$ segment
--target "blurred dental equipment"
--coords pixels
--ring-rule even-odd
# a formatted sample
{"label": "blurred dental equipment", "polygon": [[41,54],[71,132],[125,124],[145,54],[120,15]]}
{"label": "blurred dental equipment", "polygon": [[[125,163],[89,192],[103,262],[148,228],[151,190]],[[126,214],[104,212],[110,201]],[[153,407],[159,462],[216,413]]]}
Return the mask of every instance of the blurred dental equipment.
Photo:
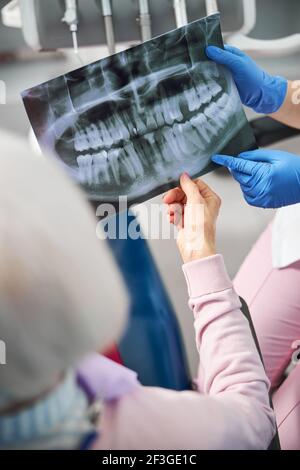
{"label": "blurred dental equipment", "polygon": [[[13,0],[2,8],[2,20],[6,26],[22,28],[25,41],[32,48],[36,50],[48,50],[63,49],[72,47],[76,50],[77,41],[82,49],[92,46],[103,47],[107,45],[111,54],[141,40],[146,41],[152,37],[158,36],[177,27],[185,25],[189,21],[195,21],[205,14],[220,12],[222,17],[222,28],[225,41],[247,52],[251,52],[253,56],[269,56],[280,57],[300,51],[300,34],[296,26],[289,25],[284,31],[280,28],[278,37],[270,38],[261,28],[261,17],[259,13],[262,6],[257,0],[229,0],[222,2],[215,0],[152,0],[124,0],[112,3],[112,0],[87,0],[83,2],[54,0],[50,2],[46,0]],[[72,32],[72,43],[69,32],[61,22],[62,14],[62,3],[65,8],[65,20]],[[101,14],[104,19],[104,27],[101,27]],[[276,3],[274,10],[279,8]],[[298,7],[296,1],[294,9]],[[296,10],[294,17],[298,16]],[[80,28],[77,27],[80,20]]]}
{"label": "blurred dental equipment", "polygon": [[104,19],[106,35],[107,43],[108,50],[109,54],[114,54],[116,51],[115,43],[114,30],[112,16],[112,11],[111,4],[110,0],[102,0],[102,12]]}
{"label": "blurred dental equipment", "polygon": [[206,5],[206,9],[207,15],[210,15],[215,13],[219,11],[218,8],[217,0],[205,0]]}
{"label": "blurred dental equipment", "polygon": [[187,24],[188,22],[187,16],[186,1],[184,0],[174,0],[174,7],[176,22],[176,24],[178,28],[183,26]]}
{"label": "blurred dental equipment", "polygon": [[62,19],[62,22],[66,23],[69,27],[72,37],[74,52],[77,56],[78,52],[78,41],[77,37],[78,23],[77,4],[76,0],[65,0],[65,2],[66,8],[65,13]]}
{"label": "blurred dental equipment", "polygon": [[140,16],[139,20],[140,22],[142,40],[143,42],[151,39],[152,35],[151,34],[151,18],[149,8],[149,4],[148,0],[139,0]]}

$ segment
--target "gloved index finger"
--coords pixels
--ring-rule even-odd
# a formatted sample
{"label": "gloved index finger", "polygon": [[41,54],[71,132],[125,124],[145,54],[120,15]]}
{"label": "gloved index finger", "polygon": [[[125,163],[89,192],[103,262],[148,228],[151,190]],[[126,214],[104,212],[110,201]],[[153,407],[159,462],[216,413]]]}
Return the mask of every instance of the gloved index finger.
{"label": "gloved index finger", "polygon": [[220,165],[226,166],[229,169],[238,172],[246,174],[251,175],[253,170],[256,165],[256,163],[251,161],[248,161],[244,159],[238,157],[234,157],[225,155],[216,155],[212,157],[212,161]]}

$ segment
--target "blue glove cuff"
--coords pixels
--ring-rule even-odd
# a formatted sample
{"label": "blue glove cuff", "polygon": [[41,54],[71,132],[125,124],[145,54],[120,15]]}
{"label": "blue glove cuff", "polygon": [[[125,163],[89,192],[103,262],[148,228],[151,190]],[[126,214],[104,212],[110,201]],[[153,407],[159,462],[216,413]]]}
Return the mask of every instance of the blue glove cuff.
{"label": "blue glove cuff", "polygon": [[257,113],[270,114],[277,112],[283,104],[287,94],[288,86],[288,80],[280,76],[272,76],[264,73],[264,78],[263,85],[259,94],[259,97],[254,100],[250,105]]}

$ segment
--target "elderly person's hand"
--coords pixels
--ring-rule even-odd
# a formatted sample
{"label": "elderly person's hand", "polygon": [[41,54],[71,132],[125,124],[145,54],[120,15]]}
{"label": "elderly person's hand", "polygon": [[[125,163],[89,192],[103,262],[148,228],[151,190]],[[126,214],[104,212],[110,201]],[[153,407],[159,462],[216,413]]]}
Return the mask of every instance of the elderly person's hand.
{"label": "elderly person's hand", "polygon": [[220,198],[200,179],[193,181],[186,173],[181,176],[180,183],[180,187],[170,190],[164,197],[164,201],[168,206],[169,221],[178,228],[178,237],[177,241],[180,253],[185,263],[217,254],[216,253],[216,223],[221,203]]}

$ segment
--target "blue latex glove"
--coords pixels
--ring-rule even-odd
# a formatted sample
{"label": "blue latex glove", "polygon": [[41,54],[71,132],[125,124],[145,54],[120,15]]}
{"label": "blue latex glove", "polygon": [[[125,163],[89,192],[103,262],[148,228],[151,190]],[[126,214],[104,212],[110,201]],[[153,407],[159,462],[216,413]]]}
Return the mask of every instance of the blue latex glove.
{"label": "blue latex glove", "polygon": [[300,202],[300,156],[285,152],[270,150],[257,150],[243,153],[236,157],[221,155],[216,155],[211,159],[216,163],[227,167],[233,176],[239,183],[243,192],[245,200],[251,205],[264,208],[277,208],[294,204]]}
{"label": "blue latex glove", "polygon": [[238,89],[242,103],[251,108],[258,113],[270,114],[278,111],[285,99],[287,93],[288,83],[286,79],[279,76],[272,76],[268,74],[263,70],[247,55],[238,49],[231,46],[225,46],[225,50],[214,46],[207,46],[206,53],[208,57],[219,64],[226,66],[231,72]]}

